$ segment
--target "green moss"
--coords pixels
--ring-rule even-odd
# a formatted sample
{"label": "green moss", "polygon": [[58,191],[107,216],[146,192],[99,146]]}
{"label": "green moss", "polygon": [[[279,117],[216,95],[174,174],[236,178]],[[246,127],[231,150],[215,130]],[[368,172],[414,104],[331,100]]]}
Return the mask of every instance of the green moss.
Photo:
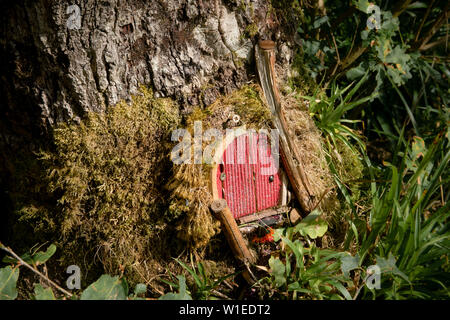
{"label": "green moss", "polygon": [[298,91],[305,95],[312,95],[318,91],[319,87],[315,80],[311,77],[304,61],[303,51],[301,48],[297,48],[295,52],[291,68],[292,75],[288,78],[287,84],[293,91],[297,90]]}
{"label": "green moss", "polygon": [[289,28],[296,28],[299,24],[299,20],[304,16],[302,8],[299,1],[295,0],[271,0],[268,8],[268,15],[273,15],[277,17],[281,24]]}
{"label": "green moss", "polygon": [[[73,264],[83,265],[85,271],[93,267],[96,261],[100,261],[104,271],[115,274],[119,272],[119,268],[124,268],[129,271],[131,281],[151,272],[151,257],[158,254],[164,244],[158,237],[166,225],[161,220],[161,213],[165,205],[161,187],[170,162],[167,156],[171,130],[180,124],[179,107],[171,99],[155,99],[151,90],[142,87],[140,94],[133,97],[130,104],[122,102],[112,107],[105,113],[89,113],[80,125],[72,124],[63,124],[54,130],[55,151],[41,152],[40,159],[46,170],[47,191],[55,197],[56,205],[52,208],[38,207],[34,205],[23,206],[19,211],[22,220],[32,222],[36,231],[47,228],[57,235],[58,245],[63,248],[62,262],[69,261]],[[143,261],[149,263],[144,267]]]}
{"label": "green moss", "polygon": [[253,22],[254,23],[249,24],[245,29],[245,35],[250,38],[251,38],[255,37],[258,33],[258,28],[257,24]]}
{"label": "green moss", "polygon": [[335,165],[336,169],[341,180],[349,187],[351,195],[352,201],[356,201],[360,198],[361,192],[361,181],[364,175],[364,166],[361,159],[360,160],[360,155],[356,153],[352,150],[346,145],[339,140],[337,140],[337,155],[336,152],[333,156],[333,161]]}
{"label": "green moss", "polygon": [[234,92],[221,103],[233,104],[233,111],[240,116],[241,121],[249,128],[255,127],[258,128],[266,127],[267,123],[271,121],[271,112],[261,99],[262,93],[258,86],[243,86],[241,89]]}

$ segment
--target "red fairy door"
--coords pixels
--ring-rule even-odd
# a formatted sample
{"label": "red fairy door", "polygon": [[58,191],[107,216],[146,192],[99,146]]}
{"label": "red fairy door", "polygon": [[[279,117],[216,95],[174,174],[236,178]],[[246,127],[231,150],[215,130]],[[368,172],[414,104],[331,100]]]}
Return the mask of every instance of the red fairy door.
{"label": "red fairy door", "polygon": [[218,165],[217,172],[217,186],[219,198],[224,198],[227,202],[230,209],[236,219],[278,205],[280,197],[281,182],[279,176],[278,163],[271,154],[271,148],[266,134],[247,133],[236,137],[226,148],[222,157],[223,163]]}

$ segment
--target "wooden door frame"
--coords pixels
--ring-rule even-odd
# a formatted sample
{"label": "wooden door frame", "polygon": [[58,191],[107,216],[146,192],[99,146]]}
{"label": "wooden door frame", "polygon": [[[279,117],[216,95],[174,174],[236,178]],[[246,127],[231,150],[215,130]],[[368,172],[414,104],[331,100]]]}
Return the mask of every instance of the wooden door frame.
{"label": "wooden door frame", "polygon": [[215,149],[215,153],[213,159],[214,164],[211,169],[210,173],[211,177],[210,182],[211,180],[211,187],[210,185],[212,196],[213,196],[213,200],[217,200],[222,198],[219,198],[219,194],[217,188],[217,170],[219,166],[219,162],[228,146],[237,138],[242,135],[247,134],[248,132],[245,126],[234,129],[234,134],[229,136],[222,137],[222,140],[217,143]]}

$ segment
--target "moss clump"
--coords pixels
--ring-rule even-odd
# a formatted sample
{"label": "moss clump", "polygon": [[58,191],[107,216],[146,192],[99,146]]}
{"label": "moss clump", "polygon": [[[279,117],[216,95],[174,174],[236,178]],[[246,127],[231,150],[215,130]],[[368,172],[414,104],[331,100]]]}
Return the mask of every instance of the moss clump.
{"label": "moss clump", "polygon": [[163,143],[169,140],[171,129],[178,125],[180,119],[178,106],[171,99],[155,99],[151,91],[142,86],[140,94],[132,98],[132,104],[121,102],[104,113],[89,113],[80,125],[64,124],[54,130],[55,152],[43,152],[40,157],[47,169],[48,189],[57,199],[56,208],[50,212],[37,208],[22,208],[22,219],[40,222],[34,228],[51,228],[54,234],[59,235],[58,243],[64,250],[62,259],[81,266],[84,272],[94,267],[95,262],[100,262],[104,272],[117,273],[120,268],[127,270],[131,281],[155,273],[153,269],[158,267],[156,260],[152,260],[164,244],[158,237],[166,226],[159,216],[165,201],[160,187],[169,163],[167,144]]}
{"label": "moss clump", "polygon": [[235,115],[239,116],[240,122],[234,125],[245,125],[249,128],[269,128],[271,121],[271,112],[262,99],[263,95],[261,88],[258,85],[252,84],[243,86],[241,89],[234,91],[227,95],[218,98],[215,102],[203,109],[195,108],[191,114],[187,117],[186,121],[187,129],[192,131],[193,125],[195,121],[203,121],[203,129],[206,130],[210,128],[225,129],[230,126],[230,122]]}
{"label": "moss clump", "polygon": [[176,226],[178,238],[184,241],[189,248],[196,249],[206,246],[211,238],[219,231],[220,224],[212,215],[208,207],[212,201],[212,197],[209,188],[208,178],[209,176],[205,166],[194,164],[180,164],[173,169],[175,173],[167,187],[171,194],[172,201],[169,209],[172,213],[180,216]]}
{"label": "moss clump", "polygon": [[341,141],[337,139],[336,151],[332,156],[335,167],[340,178],[348,187],[352,201],[356,201],[360,198],[361,194],[360,187],[361,189],[361,181],[364,176],[364,166],[360,158],[360,155],[353,150],[348,146]]}
{"label": "moss clump", "polygon": [[339,206],[339,202],[333,189],[334,184],[333,177],[327,163],[326,155],[323,149],[322,138],[321,133],[315,124],[309,113],[308,107],[302,99],[293,94],[282,97],[281,103],[282,105],[282,111],[286,121],[290,136],[293,137],[292,141],[293,147],[301,151],[298,152],[303,168],[308,180],[311,192],[315,199],[320,200],[318,208],[323,212],[326,219],[334,214],[337,206]]}
{"label": "moss clump", "polygon": [[[239,90],[236,91],[224,99],[218,102],[218,104],[232,104],[234,113],[238,115],[243,124],[246,124],[248,128],[263,128],[268,127],[268,125],[271,121],[271,113],[270,111],[261,98],[263,94],[261,90],[258,86],[245,86]],[[215,105],[216,109],[219,105]]]}
{"label": "moss clump", "polygon": [[[192,249],[198,249],[205,246],[219,230],[219,223],[211,214],[209,208],[212,198],[210,187],[210,167],[205,164],[182,164],[173,166],[173,175],[166,187],[170,194],[170,203],[167,216],[171,217],[176,220],[177,235]],[[222,129],[225,137],[225,130],[231,125],[235,125],[231,118],[237,114],[240,118],[239,126],[244,124],[249,128],[267,128],[271,120],[270,111],[260,98],[262,93],[257,85],[248,85],[225,96],[221,97],[205,109],[195,108],[191,114],[185,119],[188,131],[193,135],[193,126],[195,121],[202,121],[202,126],[204,131],[210,128]],[[204,141],[204,147],[209,143]]]}
{"label": "moss clump", "polygon": [[290,76],[288,77],[287,84],[291,91],[300,91],[304,95],[311,95],[315,94],[319,91],[319,87],[315,80],[311,76],[306,64],[304,60],[304,53],[301,47],[295,50],[293,61],[291,67]]}
{"label": "moss clump", "polygon": [[244,31],[244,35],[249,38],[251,38],[255,37],[258,33],[259,32],[258,25],[254,22],[248,25],[247,25]]}

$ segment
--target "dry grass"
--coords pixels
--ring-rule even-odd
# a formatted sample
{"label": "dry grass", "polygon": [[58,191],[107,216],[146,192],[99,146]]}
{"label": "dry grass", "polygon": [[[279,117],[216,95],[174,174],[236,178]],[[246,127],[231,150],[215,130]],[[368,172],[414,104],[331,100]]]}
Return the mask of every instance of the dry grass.
{"label": "dry grass", "polygon": [[188,248],[196,249],[206,246],[209,241],[219,230],[219,222],[210,214],[209,206],[212,201],[212,197],[209,189],[208,176],[208,172],[202,165],[194,164],[182,164],[174,167],[174,175],[167,186],[168,191],[171,193],[171,203],[169,210],[181,217],[177,224],[178,237],[184,241]]}
{"label": "dry grass", "polygon": [[320,200],[318,207],[329,222],[333,221],[334,217],[338,214],[341,206],[337,197],[336,186],[325,156],[325,152],[323,148],[321,132],[318,130],[308,112],[308,105],[294,96],[294,94],[290,94],[282,97],[282,112],[285,117],[290,136],[294,137],[293,144],[298,151],[302,165],[310,183],[311,190],[315,198]]}

